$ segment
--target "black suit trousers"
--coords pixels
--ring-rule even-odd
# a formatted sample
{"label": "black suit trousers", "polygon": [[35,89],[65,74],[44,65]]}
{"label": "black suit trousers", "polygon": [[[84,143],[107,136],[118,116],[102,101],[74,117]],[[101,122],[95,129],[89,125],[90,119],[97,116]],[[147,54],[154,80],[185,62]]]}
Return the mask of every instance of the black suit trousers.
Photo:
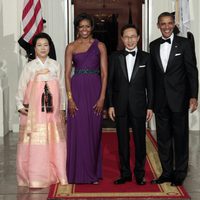
{"label": "black suit trousers", "polygon": [[145,174],[145,170],[144,170],[146,158],[146,122],[145,118],[138,118],[130,116],[128,114],[125,116],[116,117],[116,124],[118,140],[118,148],[120,163],[120,167],[121,177],[125,177],[130,176],[132,175],[130,167],[130,138],[129,127],[131,127],[133,131],[133,135],[135,147],[135,164],[134,173],[135,177],[139,178],[143,178]]}
{"label": "black suit trousers", "polygon": [[168,177],[173,177],[180,180],[184,180],[187,174],[188,163],[189,151],[189,139],[188,116],[188,110],[181,112],[172,112],[167,104],[160,110],[155,113],[156,123],[157,135],[158,151],[163,171],[161,176]]}

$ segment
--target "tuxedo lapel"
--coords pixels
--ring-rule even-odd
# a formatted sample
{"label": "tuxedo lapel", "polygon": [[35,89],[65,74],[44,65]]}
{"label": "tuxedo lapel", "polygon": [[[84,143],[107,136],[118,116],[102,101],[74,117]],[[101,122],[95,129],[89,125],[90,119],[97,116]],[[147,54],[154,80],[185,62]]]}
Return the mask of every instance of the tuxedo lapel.
{"label": "tuxedo lapel", "polygon": [[158,64],[162,72],[164,73],[164,69],[162,63],[160,55],[160,42],[162,38],[160,38],[160,41],[159,39],[155,47],[155,53]]}
{"label": "tuxedo lapel", "polygon": [[126,62],[125,57],[123,53],[123,51],[119,56],[120,66],[126,79],[128,80],[128,75]]}
{"label": "tuxedo lapel", "polygon": [[178,45],[177,40],[176,42],[176,37],[174,37],[171,49],[169,57],[167,66],[166,70],[167,72],[172,65],[171,64],[174,58],[175,52],[177,51]]}

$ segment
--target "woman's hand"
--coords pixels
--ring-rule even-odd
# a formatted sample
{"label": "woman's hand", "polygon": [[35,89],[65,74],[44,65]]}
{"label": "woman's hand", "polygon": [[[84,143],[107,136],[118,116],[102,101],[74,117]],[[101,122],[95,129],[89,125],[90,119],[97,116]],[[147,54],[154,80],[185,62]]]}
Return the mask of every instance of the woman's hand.
{"label": "woman's hand", "polygon": [[64,124],[66,123],[66,114],[65,110],[61,110],[60,113],[61,123]]}
{"label": "woman's hand", "polygon": [[68,99],[69,107],[69,112],[72,117],[74,117],[76,112],[78,109],[73,99]]}
{"label": "woman's hand", "polygon": [[104,100],[103,99],[99,99],[95,105],[93,106],[94,112],[98,115],[100,115],[103,110],[104,102]]}
{"label": "woman's hand", "polygon": [[22,114],[27,116],[28,114],[28,109],[26,108],[21,108],[23,109],[19,109],[18,112]]}

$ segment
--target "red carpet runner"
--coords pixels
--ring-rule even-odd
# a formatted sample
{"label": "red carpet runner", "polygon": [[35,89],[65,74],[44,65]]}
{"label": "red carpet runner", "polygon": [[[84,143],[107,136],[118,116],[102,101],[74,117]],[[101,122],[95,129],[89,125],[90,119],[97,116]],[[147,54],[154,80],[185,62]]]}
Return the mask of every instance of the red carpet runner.
{"label": "red carpet runner", "polygon": [[[103,144],[103,180],[97,185],[83,184],[63,186],[58,185],[51,185],[49,193],[48,200],[56,200],[75,199],[80,200],[93,199],[97,200],[112,199],[124,200],[127,199],[131,200],[138,199],[168,199],[190,199],[190,197],[182,186],[180,187],[174,187],[170,186],[170,183],[166,183],[158,185],[153,185],[149,182],[154,178],[159,176],[161,172],[161,168],[158,157],[156,144],[154,140],[149,131],[147,131],[147,152],[146,173],[145,178],[148,183],[144,186],[140,186],[136,184],[135,180],[122,185],[114,185],[113,182],[115,179],[119,177],[119,173],[117,145],[117,137],[114,129],[104,129],[102,140]],[[133,143],[131,139],[131,157],[134,158],[134,152]],[[134,163],[133,159],[131,164],[133,170]]]}

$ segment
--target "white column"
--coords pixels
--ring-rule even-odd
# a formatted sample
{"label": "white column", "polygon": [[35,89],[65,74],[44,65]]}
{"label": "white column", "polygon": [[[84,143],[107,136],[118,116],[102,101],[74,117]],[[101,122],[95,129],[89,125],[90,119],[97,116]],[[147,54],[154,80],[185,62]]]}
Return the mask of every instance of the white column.
{"label": "white column", "polygon": [[9,94],[8,79],[6,75],[1,69],[3,67],[3,63],[1,60],[0,65],[0,109],[0,137],[2,137],[9,132],[9,99]]}
{"label": "white column", "polygon": [[146,0],[144,2],[144,4],[142,4],[142,31],[143,29],[142,34],[142,48],[144,51],[148,51],[149,47],[148,48],[149,44],[149,19],[148,21],[149,17],[149,2],[150,1]]}
{"label": "white column", "polygon": [[68,5],[68,22],[67,20],[68,28],[69,28],[67,33],[69,37],[69,41],[68,41],[69,43],[73,41],[74,39],[74,23],[73,25],[74,19],[74,5],[72,4],[72,0],[69,0]]}

